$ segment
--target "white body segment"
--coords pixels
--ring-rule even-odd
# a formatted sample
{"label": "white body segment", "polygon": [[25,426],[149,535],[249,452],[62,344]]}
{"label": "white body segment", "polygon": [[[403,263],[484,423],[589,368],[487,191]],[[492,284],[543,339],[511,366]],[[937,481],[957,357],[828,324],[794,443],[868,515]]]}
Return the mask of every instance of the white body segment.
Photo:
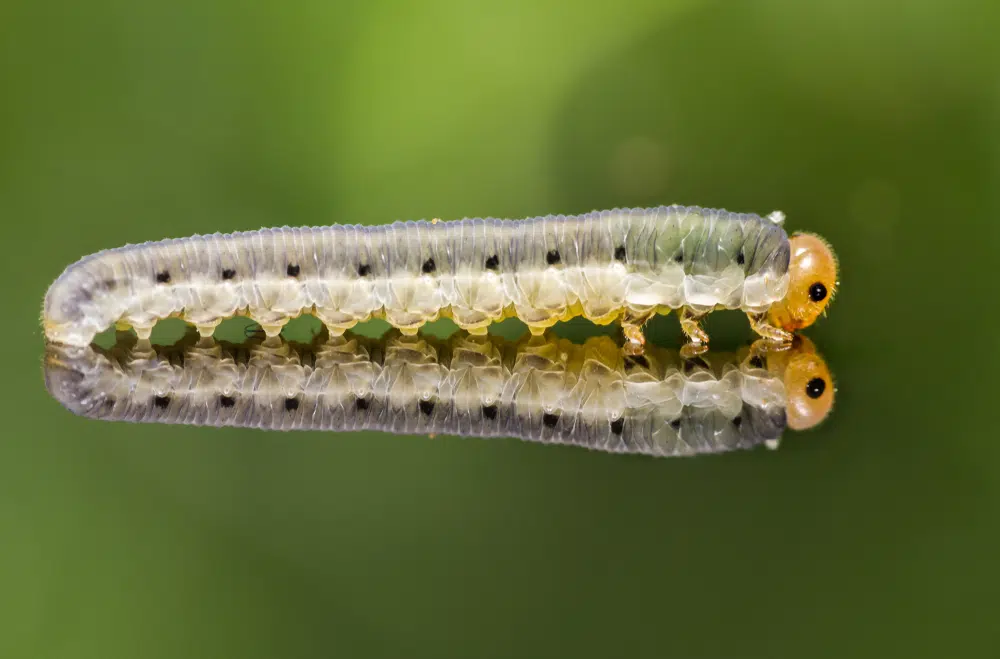
{"label": "white body segment", "polygon": [[69,267],[48,290],[42,319],[48,340],[74,345],[88,345],[95,334],[118,322],[132,325],[143,337],[159,319],[179,315],[207,335],[224,319],[244,312],[274,335],[286,321],[302,313],[313,313],[335,334],[377,315],[407,333],[446,314],[464,329],[477,332],[508,315],[516,315],[537,331],[577,314],[605,324],[627,313],[636,318],[687,306],[697,313],[721,307],[759,313],[784,297],[788,286],[788,238],[777,223],[755,215],[673,206],[648,209],[602,211],[580,216],[553,216],[516,221],[477,219],[448,222],[398,222],[392,225],[270,229],[225,235],[219,234],[126,246],[89,256]]}

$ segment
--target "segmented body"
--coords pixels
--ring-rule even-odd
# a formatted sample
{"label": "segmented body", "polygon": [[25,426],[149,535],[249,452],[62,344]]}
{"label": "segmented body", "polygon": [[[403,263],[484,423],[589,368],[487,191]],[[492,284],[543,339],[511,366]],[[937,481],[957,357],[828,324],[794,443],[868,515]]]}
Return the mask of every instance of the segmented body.
{"label": "segmented body", "polygon": [[581,345],[541,336],[517,343],[457,333],[445,343],[398,335],[376,341],[337,336],[310,348],[294,348],[275,337],[247,348],[226,347],[206,338],[182,351],[155,351],[144,341],[136,350],[103,352],[93,348],[50,345],[45,369],[47,386],[54,397],[74,413],[95,419],[216,426],[235,426],[282,430],[377,430],[404,434],[435,433],[487,437],[513,437],[542,443],[575,445],[601,451],[677,456],[745,449],[778,441],[786,424],[786,394],[782,378],[768,370],[759,358],[716,355],[686,361],[676,352],[653,348],[643,357],[627,358],[609,337],[596,337]]}
{"label": "segmented body", "polygon": [[640,322],[653,314],[683,307],[699,313],[722,307],[760,313],[784,296],[788,286],[789,242],[784,230],[775,221],[755,215],[675,206],[646,209],[602,211],[578,216],[552,216],[522,220],[471,219],[449,222],[399,222],[390,225],[268,229],[243,233],[210,235],[133,245],[97,253],[70,266],[48,290],[42,315],[48,340],[86,346],[97,333],[115,324],[133,326],[143,337],[159,319],[179,315],[208,336],[222,319],[246,313],[274,336],[288,320],[302,313],[314,313],[334,334],[378,316],[405,332],[414,332],[425,323],[447,315],[466,331],[481,332],[497,320],[516,315],[537,334],[560,320],[580,315],[602,324],[624,317]]}

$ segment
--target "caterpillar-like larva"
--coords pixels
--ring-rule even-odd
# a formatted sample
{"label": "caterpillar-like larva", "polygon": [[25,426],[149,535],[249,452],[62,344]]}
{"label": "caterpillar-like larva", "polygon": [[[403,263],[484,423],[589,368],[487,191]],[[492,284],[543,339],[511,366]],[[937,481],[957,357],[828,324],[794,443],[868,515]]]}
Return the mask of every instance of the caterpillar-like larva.
{"label": "caterpillar-like larva", "polygon": [[649,347],[643,356],[628,356],[608,336],[595,337],[581,345],[543,335],[513,342],[458,332],[445,342],[393,333],[383,340],[365,340],[351,335],[331,337],[309,346],[294,346],[275,336],[247,346],[231,346],[195,336],[184,349],[155,349],[143,339],[136,346],[111,350],[50,344],[45,364],[46,387],[71,412],[95,419],[290,430],[377,430],[395,433],[517,438],[545,443],[577,445],[601,451],[677,456],[752,448],[761,444],[776,446],[784,428],[803,429],[819,423],[831,409],[834,393],[830,372],[809,341],[800,337],[785,351],[748,350],[736,355],[709,354],[685,359],[678,352]]}
{"label": "caterpillar-like larva", "polygon": [[407,333],[415,333],[421,325],[445,315],[469,333],[485,333],[490,323],[516,315],[537,335],[560,320],[582,315],[601,325],[620,319],[628,339],[641,346],[643,324],[654,314],[678,310],[683,331],[695,343],[708,343],[698,320],[714,309],[740,309],[747,314],[755,331],[766,338],[787,343],[791,332],[812,323],[826,307],[838,283],[835,255],[822,239],[805,233],[789,238],[782,227],[783,215],[775,212],[767,217],[691,207],[672,206],[647,209],[601,211],[579,216],[551,216],[522,220],[470,219],[447,222],[404,222],[372,227],[341,225],[312,228],[283,228],[166,240],[102,251],[72,264],[51,286],[44,301],[43,326],[48,340],[83,347],[109,326],[132,327],[145,339],[158,319],[180,316],[208,337],[222,320],[243,313],[262,325],[269,336],[277,335],[285,323],[304,312],[316,315],[334,335],[376,316]]}

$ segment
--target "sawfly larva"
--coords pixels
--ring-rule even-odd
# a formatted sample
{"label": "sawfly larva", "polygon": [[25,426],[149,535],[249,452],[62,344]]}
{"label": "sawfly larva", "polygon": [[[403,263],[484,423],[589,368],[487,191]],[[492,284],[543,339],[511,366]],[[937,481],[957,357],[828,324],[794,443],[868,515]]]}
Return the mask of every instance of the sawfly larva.
{"label": "sawfly larva", "polygon": [[651,345],[642,356],[628,356],[609,336],[594,337],[580,345],[547,336],[529,336],[517,342],[459,332],[444,342],[394,333],[375,341],[350,335],[329,337],[307,345],[288,344],[279,336],[243,345],[222,344],[193,334],[186,344],[162,350],[144,340],[110,349],[49,344],[45,365],[46,385],[53,396],[74,413],[93,419],[283,430],[380,431],[402,434],[439,434],[486,437],[508,437],[553,444],[570,444],[608,452],[679,456],[752,448],[764,444],[775,448],[785,428],[806,429],[824,420],[833,403],[834,387],[827,366],[807,339],[798,336],[789,350],[748,350],[732,355],[712,353],[689,358]]}
{"label": "sawfly larva", "polygon": [[683,333],[695,344],[705,345],[708,338],[698,321],[714,309],[739,309],[746,313],[755,332],[767,339],[787,343],[793,331],[809,325],[824,311],[838,284],[834,253],[822,239],[806,233],[789,237],[781,226],[784,216],[777,212],[765,217],[692,207],[672,206],[647,209],[601,211],[579,216],[551,216],[520,220],[477,219],[403,222],[380,226],[337,225],[313,228],[284,228],[166,240],[108,250],[88,256],[67,268],[48,290],[43,307],[43,327],[48,340],[82,347],[108,327],[132,328],[144,339],[159,319],[179,316],[210,337],[221,320],[243,313],[261,325],[269,337],[277,335],[285,323],[304,312],[316,315],[334,335],[376,316],[405,333],[416,333],[421,325],[445,315],[469,333],[485,333],[490,323],[516,315],[537,335],[557,322],[581,315],[600,325],[619,320],[632,345],[643,345],[642,325],[655,314],[678,310]]}

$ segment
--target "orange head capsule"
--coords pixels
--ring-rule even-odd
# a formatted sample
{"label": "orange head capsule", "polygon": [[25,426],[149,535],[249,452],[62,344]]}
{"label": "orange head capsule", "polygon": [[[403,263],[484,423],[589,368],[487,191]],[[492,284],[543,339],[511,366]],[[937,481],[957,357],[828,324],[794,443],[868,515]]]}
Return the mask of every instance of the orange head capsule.
{"label": "orange head capsule", "polygon": [[785,298],[771,306],[769,313],[771,323],[787,331],[795,331],[811,325],[824,312],[835,293],[838,285],[838,266],[836,256],[827,242],[815,234],[799,233],[790,237],[789,287]]}
{"label": "orange head capsule", "polygon": [[768,360],[768,368],[782,374],[786,397],[786,415],[788,427],[793,430],[804,430],[816,426],[826,418],[833,406],[835,391],[833,377],[825,361],[817,352],[814,344],[806,337],[797,335],[790,350],[771,353]]}

